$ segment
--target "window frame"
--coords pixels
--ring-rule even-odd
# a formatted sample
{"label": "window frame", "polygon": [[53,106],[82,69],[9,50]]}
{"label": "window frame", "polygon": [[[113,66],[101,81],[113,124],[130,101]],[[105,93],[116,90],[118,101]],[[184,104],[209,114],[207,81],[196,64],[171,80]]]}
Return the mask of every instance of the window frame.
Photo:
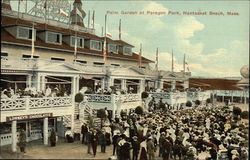
{"label": "window frame", "polygon": [[[84,41],[85,39],[81,37],[76,37],[77,38],[77,48],[84,48],[84,43],[86,42]],[[71,47],[75,47],[75,44],[73,43],[73,38],[75,38],[75,36],[70,36],[70,45]],[[81,43],[80,43],[82,39],[82,46],[80,46]],[[79,42],[79,43],[78,42]],[[78,44],[79,44],[79,45]]]}
{"label": "window frame", "polygon": [[[91,50],[102,51],[102,42],[97,40],[90,40],[90,48]],[[98,42],[100,45],[100,49],[92,48],[92,43],[94,42]]]}
{"label": "window frame", "polygon": [[[132,56],[132,47],[126,46],[124,46],[123,49],[123,54],[126,55]],[[129,48],[130,49],[130,53],[126,53],[125,50],[125,48]]]}
{"label": "window frame", "polygon": [[[28,40],[32,41],[32,28],[28,27],[21,26],[17,26],[17,39],[21,39]],[[28,30],[28,34],[27,37],[24,37],[20,36],[19,32],[20,34],[20,29],[27,29]],[[34,29],[35,38],[34,41],[36,41],[36,29]],[[30,34],[31,32],[31,36]]]}
{"label": "window frame", "polygon": [[[46,31],[45,37],[46,35],[45,39],[46,43],[54,44],[61,45],[62,43],[62,34],[60,33],[48,31]],[[59,34],[59,41],[61,42],[52,42],[48,41],[48,34],[53,34],[58,36]],[[57,36],[56,39],[58,38]]]}
{"label": "window frame", "polygon": [[[118,46],[115,44],[112,43],[108,44],[108,52],[111,53],[117,54],[118,52]],[[114,52],[110,50],[110,46],[113,46],[111,45],[115,46],[116,49],[115,52]]]}

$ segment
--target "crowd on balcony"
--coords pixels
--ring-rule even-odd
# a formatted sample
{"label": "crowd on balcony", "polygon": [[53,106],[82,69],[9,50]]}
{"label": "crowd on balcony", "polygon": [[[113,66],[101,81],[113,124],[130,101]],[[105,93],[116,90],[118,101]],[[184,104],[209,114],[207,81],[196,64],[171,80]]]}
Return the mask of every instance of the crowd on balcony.
{"label": "crowd on balcony", "polygon": [[[161,157],[165,160],[176,158],[194,160],[202,153],[206,153],[206,159],[223,159],[226,157],[231,160],[246,160],[248,156],[248,124],[243,123],[239,117],[234,117],[229,106],[215,106],[211,107],[202,107],[194,109],[173,111],[154,110],[153,112],[145,112],[141,114],[137,113],[131,113],[120,118],[116,117],[110,124],[109,126],[104,126],[105,130],[101,130],[97,128],[92,128],[86,123],[86,137],[93,137],[93,134],[99,137],[101,147],[105,146],[111,143],[113,146],[113,155],[116,155],[120,160],[127,159],[139,159],[143,160],[150,159],[155,159],[155,157]],[[112,137],[108,137],[102,136],[107,132],[111,133]],[[87,138],[86,144],[90,143],[93,141]],[[89,149],[87,153],[91,153]]]}
{"label": "crowd on balcony", "polygon": [[31,97],[34,98],[51,97],[58,97],[69,96],[70,92],[65,87],[57,85],[53,86],[47,85],[45,90],[43,91],[39,91],[34,87],[29,87],[29,86],[24,89],[16,89],[16,91],[10,87],[9,87],[6,89],[1,90],[1,99],[5,99],[10,98],[14,99],[17,98]]}

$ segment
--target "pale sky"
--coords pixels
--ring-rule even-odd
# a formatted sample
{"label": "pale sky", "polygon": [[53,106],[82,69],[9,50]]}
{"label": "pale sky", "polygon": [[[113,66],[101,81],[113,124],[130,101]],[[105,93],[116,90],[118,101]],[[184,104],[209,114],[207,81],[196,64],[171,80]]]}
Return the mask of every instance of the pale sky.
{"label": "pale sky", "polygon": [[[183,69],[183,55],[186,54],[186,59],[193,76],[214,77],[231,77],[240,76],[240,68],[244,65],[249,64],[249,1],[170,1],[82,1],[83,3],[83,9],[87,14],[89,10],[95,10],[95,26],[97,35],[101,35],[101,27],[104,26],[104,16],[108,11],[113,12],[117,12],[117,14],[108,14],[107,28],[113,39],[118,39],[118,31],[119,19],[122,19],[122,40],[123,40],[135,46],[133,52],[139,52],[140,43],[142,43],[142,55],[154,61],[157,46],[159,49],[159,69],[171,70],[171,54],[173,49],[175,66],[175,71],[179,71]],[[184,15],[183,11],[192,12],[196,11],[207,12],[207,15]],[[157,12],[162,12],[162,15],[149,15],[146,11]],[[11,1],[13,9],[17,10],[17,1]],[[209,12],[221,12],[225,15],[209,15]],[[128,11],[138,12],[136,14],[121,14]],[[181,15],[171,15],[169,11],[174,12],[178,11]],[[227,12],[231,12],[238,13],[238,15],[228,15]],[[85,25],[87,25],[87,15],[85,18]],[[144,15],[138,14],[144,10]],[[33,5],[29,2],[29,8]]]}

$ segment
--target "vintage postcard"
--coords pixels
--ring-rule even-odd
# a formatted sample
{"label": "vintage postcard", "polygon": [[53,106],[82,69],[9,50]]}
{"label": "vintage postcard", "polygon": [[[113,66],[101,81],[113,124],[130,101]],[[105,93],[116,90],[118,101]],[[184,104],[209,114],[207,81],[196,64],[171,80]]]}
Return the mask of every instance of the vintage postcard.
{"label": "vintage postcard", "polygon": [[74,159],[145,160],[179,160],[248,160],[249,122],[249,1],[195,0],[183,1],[175,0],[157,1],[142,0],[138,1],[130,0],[114,1],[100,0],[1,0],[1,88],[0,127],[0,159]]}

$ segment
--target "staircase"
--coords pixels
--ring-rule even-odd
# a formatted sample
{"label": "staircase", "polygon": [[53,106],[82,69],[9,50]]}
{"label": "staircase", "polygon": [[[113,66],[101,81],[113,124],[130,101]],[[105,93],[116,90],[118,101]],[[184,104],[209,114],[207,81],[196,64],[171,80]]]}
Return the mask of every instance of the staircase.
{"label": "staircase", "polygon": [[88,103],[87,102],[83,102],[79,105],[83,105],[80,108],[80,115],[79,119],[83,122],[89,123],[89,121],[88,117],[91,116],[93,118],[94,126],[95,127],[100,127],[101,125],[101,119],[99,118],[97,118],[97,110],[94,110],[92,106]]}

